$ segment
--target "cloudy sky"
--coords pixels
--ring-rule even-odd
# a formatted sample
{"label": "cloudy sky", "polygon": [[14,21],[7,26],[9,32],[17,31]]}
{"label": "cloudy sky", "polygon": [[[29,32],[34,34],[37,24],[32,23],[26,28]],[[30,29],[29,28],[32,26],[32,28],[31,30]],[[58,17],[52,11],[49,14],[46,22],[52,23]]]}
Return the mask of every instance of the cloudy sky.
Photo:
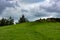
{"label": "cloudy sky", "polygon": [[16,20],[20,19],[18,18],[22,16],[22,14],[24,14],[26,18],[30,20],[31,21],[41,18],[55,17],[60,17],[60,0],[0,0],[0,19],[4,17],[7,18],[11,16]]}

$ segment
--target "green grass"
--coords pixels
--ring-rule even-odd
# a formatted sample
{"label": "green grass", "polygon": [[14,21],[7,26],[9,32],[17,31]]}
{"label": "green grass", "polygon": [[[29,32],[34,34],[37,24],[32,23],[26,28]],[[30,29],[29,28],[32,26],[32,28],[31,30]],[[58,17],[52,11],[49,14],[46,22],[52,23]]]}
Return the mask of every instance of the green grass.
{"label": "green grass", "polygon": [[8,26],[0,27],[0,40],[60,40],[60,23],[55,22],[57,23],[46,23],[48,22],[44,23],[35,22],[31,22],[29,23],[25,23],[14,25]]}

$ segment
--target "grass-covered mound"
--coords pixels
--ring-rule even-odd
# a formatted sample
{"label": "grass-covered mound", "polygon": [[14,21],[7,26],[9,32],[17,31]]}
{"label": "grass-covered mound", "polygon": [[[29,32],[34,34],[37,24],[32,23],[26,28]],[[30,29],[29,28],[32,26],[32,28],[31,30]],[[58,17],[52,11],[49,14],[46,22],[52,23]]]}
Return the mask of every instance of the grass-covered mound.
{"label": "grass-covered mound", "polygon": [[0,27],[0,40],[60,40],[60,23],[42,23],[36,22],[33,22],[29,23],[25,23],[14,25],[8,26]]}

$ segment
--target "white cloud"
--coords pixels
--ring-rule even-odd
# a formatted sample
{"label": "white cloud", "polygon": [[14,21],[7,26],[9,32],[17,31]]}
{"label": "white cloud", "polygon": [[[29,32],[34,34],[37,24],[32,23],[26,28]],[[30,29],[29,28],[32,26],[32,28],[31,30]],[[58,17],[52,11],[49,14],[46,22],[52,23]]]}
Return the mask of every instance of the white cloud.
{"label": "white cloud", "polygon": [[[11,4],[11,6],[13,6],[14,5],[14,7],[10,7],[6,7],[2,14],[1,13],[1,17],[5,17],[12,16],[15,20],[19,19],[19,16],[20,18],[23,13],[27,19],[28,18],[31,22],[31,20],[35,20],[41,18],[56,17],[60,17],[59,12],[60,14],[60,4],[59,6],[60,1],[58,0],[47,0],[40,2],[36,2],[32,3],[34,2],[30,3],[29,2],[25,0],[26,1],[22,0],[12,0],[14,1],[11,0],[7,3],[10,3],[7,5]],[[7,1],[6,0],[6,2],[7,2]],[[27,2],[27,3],[26,4],[26,2]],[[5,5],[5,4],[4,3],[4,5]],[[12,4],[13,4],[13,5],[12,5]]]}

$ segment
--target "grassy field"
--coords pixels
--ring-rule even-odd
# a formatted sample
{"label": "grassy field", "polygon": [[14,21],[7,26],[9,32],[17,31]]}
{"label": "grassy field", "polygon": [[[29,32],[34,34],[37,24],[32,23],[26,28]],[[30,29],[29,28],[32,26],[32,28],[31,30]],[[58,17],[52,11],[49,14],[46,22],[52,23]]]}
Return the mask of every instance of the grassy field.
{"label": "grassy field", "polygon": [[36,22],[32,22],[30,23],[25,23],[14,25],[7,26],[1,27],[0,28],[0,40],[60,40],[60,23],[42,23]]}

